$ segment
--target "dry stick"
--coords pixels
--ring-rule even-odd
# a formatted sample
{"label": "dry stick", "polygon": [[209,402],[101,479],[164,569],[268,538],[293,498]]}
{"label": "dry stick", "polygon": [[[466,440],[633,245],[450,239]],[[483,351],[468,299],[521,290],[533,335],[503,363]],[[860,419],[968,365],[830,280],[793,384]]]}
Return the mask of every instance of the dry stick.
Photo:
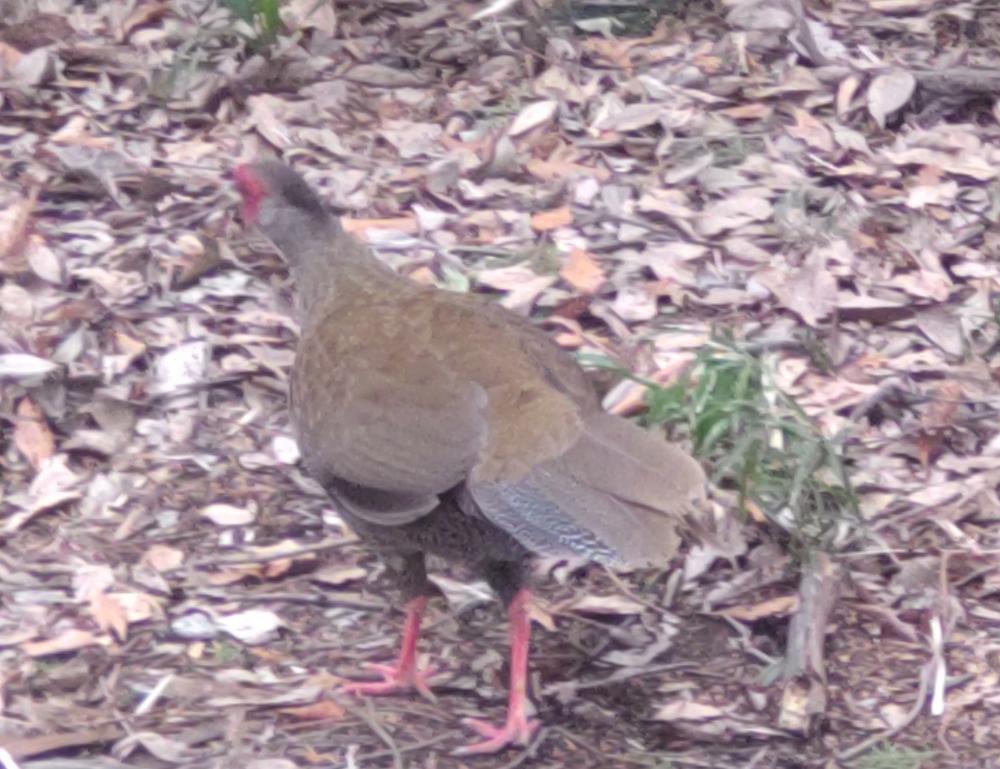
{"label": "dry stick", "polygon": [[[812,568],[803,577],[799,588],[800,608],[790,621],[783,676],[786,682],[785,694],[798,676],[806,674],[809,683],[807,707],[804,715],[808,718],[825,709],[827,676],[825,671],[824,650],[826,627],[838,598],[842,570],[827,553],[818,552],[815,557]],[[787,713],[784,699],[779,723]],[[814,694],[822,699],[813,700]]]}
{"label": "dry stick", "polygon": [[608,567],[604,565],[604,570],[610,580],[619,591],[634,602],[651,610],[661,616],[664,612],[664,608],[644,599],[633,591],[625,582]]}
{"label": "dry stick", "polygon": [[851,748],[839,752],[836,757],[842,761],[847,761],[865,752],[878,743],[892,738],[913,723],[922,709],[928,693],[930,679],[932,676],[935,663],[931,662],[924,666],[916,699],[913,706],[900,723],[884,731],[871,736]]}
{"label": "dry stick", "polygon": [[345,710],[361,720],[384,742],[391,753],[395,769],[404,769],[402,754],[399,747],[385,728],[378,722],[373,713],[371,700],[368,701],[364,709],[354,707],[350,705],[343,705]]}
{"label": "dry stick", "polygon": [[[433,737],[398,748],[400,754],[413,752],[427,748],[449,739],[453,736],[458,734],[457,729],[452,731],[439,734]],[[360,755],[355,757],[359,761],[370,761],[394,755],[393,751],[388,749]]]}
{"label": "dry stick", "polygon": [[289,551],[256,556],[244,556],[228,559],[215,557],[201,559],[191,562],[188,566],[222,566],[253,565],[286,559],[291,559],[305,555],[319,553],[339,548],[357,541],[353,539],[341,538],[328,538],[316,544]]}

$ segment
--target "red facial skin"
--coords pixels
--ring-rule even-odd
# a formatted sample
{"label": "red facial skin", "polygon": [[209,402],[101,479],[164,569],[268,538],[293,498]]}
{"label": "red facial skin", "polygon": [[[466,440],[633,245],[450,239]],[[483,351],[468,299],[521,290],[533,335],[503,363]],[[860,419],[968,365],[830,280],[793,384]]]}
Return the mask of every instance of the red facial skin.
{"label": "red facial skin", "polygon": [[236,188],[243,198],[241,209],[241,217],[245,225],[253,224],[258,216],[260,204],[263,199],[267,195],[267,191],[262,181],[253,171],[249,165],[244,164],[236,167],[233,173]]}

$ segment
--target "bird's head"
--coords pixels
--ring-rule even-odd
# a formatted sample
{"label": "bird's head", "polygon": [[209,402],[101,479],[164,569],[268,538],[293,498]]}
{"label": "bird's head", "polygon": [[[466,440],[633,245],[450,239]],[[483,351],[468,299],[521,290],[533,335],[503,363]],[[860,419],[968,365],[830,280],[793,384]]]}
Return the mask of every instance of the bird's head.
{"label": "bird's head", "polygon": [[254,225],[273,242],[289,261],[294,261],[299,247],[310,241],[335,224],[335,219],[316,194],[299,174],[283,163],[276,161],[263,161],[236,166],[233,173],[236,188],[242,198],[241,217],[246,225]]}

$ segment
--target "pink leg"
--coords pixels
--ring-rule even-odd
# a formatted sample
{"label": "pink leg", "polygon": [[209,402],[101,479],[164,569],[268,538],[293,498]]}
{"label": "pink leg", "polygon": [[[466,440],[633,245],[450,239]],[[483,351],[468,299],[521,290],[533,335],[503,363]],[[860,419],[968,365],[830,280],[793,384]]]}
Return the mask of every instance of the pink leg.
{"label": "pink leg", "polygon": [[508,609],[509,623],[509,639],[511,651],[509,700],[506,723],[499,728],[479,719],[465,719],[465,723],[483,736],[485,740],[456,750],[455,755],[494,753],[512,744],[527,745],[539,726],[539,722],[528,718],[527,680],[530,634],[530,618],[528,610],[530,591],[523,587],[512,601]]}
{"label": "pink leg", "polygon": [[412,688],[428,699],[434,699],[428,685],[430,679],[437,671],[431,668],[421,671],[416,668],[416,653],[422,617],[429,599],[424,595],[410,600],[406,605],[406,615],[399,656],[395,665],[370,664],[366,666],[382,675],[383,681],[351,683],[345,686],[344,691],[355,694],[378,695],[394,693]]}

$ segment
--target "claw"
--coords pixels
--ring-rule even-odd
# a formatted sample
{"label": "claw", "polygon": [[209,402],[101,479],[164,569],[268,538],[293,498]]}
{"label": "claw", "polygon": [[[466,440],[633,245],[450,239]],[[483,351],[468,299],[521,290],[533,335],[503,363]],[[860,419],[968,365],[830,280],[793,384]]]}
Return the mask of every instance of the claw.
{"label": "claw", "polygon": [[529,719],[522,713],[511,713],[503,727],[497,727],[481,719],[466,718],[462,722],[487,739],[455,750],[453,754],[458,756],[494,753],[512,745],[527,746],[540,725],[537,720]]}
{"label": "claw", "polygon": [[365,666],[382,676],[383,681],[365,682],[356,682],[345,685],[342,690],[351,694],[375,696],[392,694],[412,690],[417,691],[420,695],[433,702],[437,700],[429,688],[430,680],[440,672],[437,668],[431,667],[421,671],[414,667],[406,668],[395,665],[370,663]]}

